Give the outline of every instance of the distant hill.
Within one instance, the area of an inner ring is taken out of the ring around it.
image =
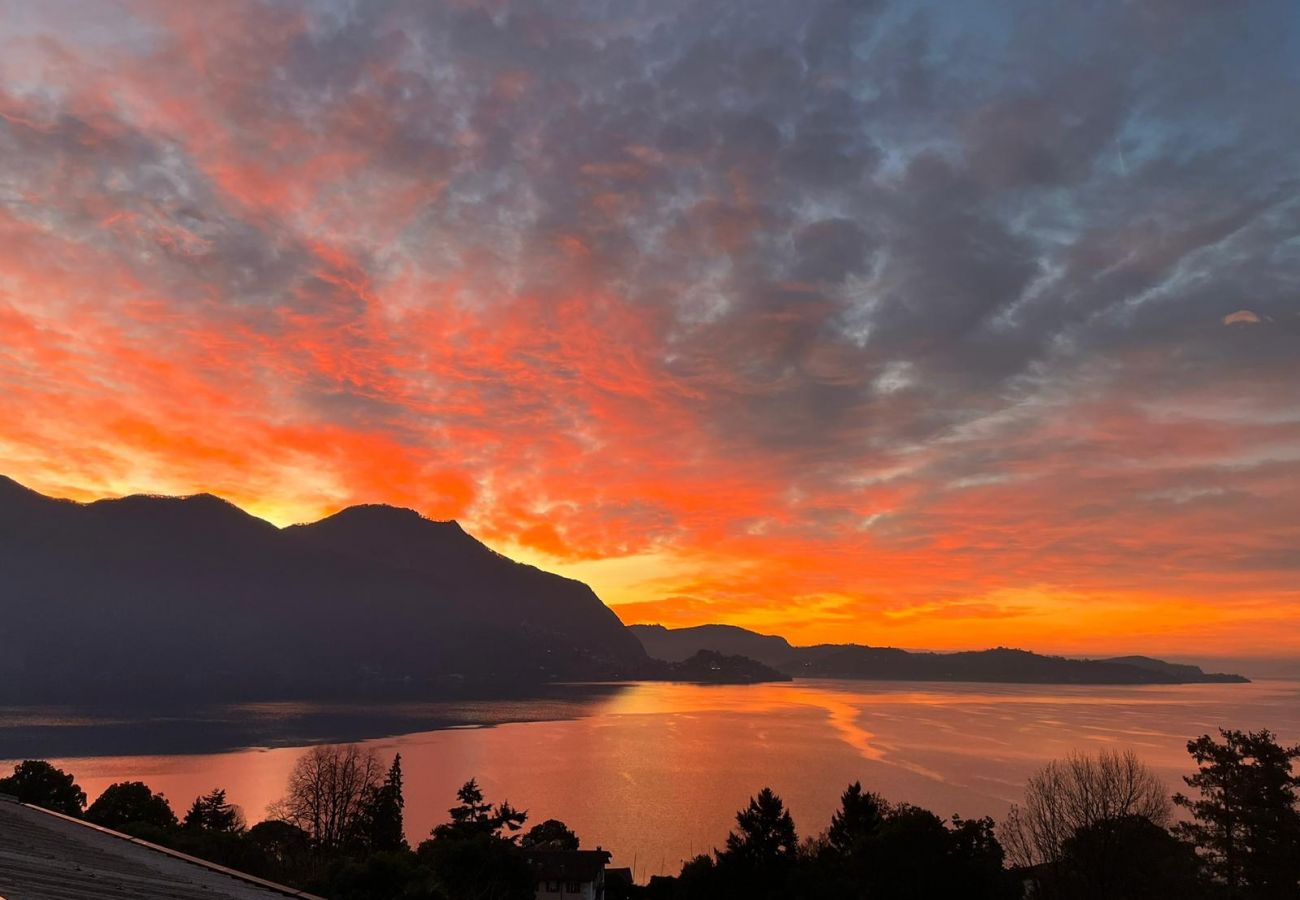
[[[743,655],[730,655],[708,650],[700,650],[685,660],[671,662],[656,677],[676,681],[723,684],[749,684],[792,680],[792,676],[781,672]]]
[[[655,658],[672,662],[683,661],[702,651],[744,656],[770,666],[777,666],[788,662],[794,649],[784,637],[761,634],[731,625],[706,625],[673,629],[669,629],[661,625],[633,625],[628,628],[639,640],[649,655]]]
[[[1242,676],[1234,674],[1203,672],[1200,667],[1192,665],[1172,663],[1150,657],[1135,655],[1099,660],[1105,663],[1135,667],[1161,673],[1186,682],[1203,682],[1240,683],[1250,681]]]
[[[181,498],[136,496],[84,504],[51,499],[0,477],[0,701],[109,699],[335,696],[355,691],[424,690],[465,684],[520,685],[550,680],[641,677],[662,670],[587,585],[511,561],[478,542],[454,522],[432,522],[409,510],[378,506],[353,507],[316,523],[280,529],[210,495]]]
[[[794,647],[782,638],[757,633],[732,626],[701,626],[671,630],[658,625],[629,626],[652,657],[674,661],[701,651],[744,654],[791,676],[852,679],[1067,684],[1163,684],[1249,681],[1240,675],[1208,674],[1195,666],[1168,663],[1147,657],[1126,657],[1103,660],[1071,659],[1006,648],[950,653],[921,653],[892,648],[849,644]]]

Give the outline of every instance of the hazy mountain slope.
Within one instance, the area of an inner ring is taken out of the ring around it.
[[[687,660],[701,651],[744,656],[770,666],[778,666],[790,662],[793,648],[784,637],[761,634],[732,625],[708,625],[671,629],[658,625],[633,625],[628,628],[638,638],[648,654],[654,658],[675,662]]]
[[[375,506],[348,510],[320,523],[282,530],[213,497],[165,498],[138,496],[83,505],[48,499],[5,480],[0,487],[0,699],[11,700],[112,698],[331,695],[356,689],[443,684],[449,679],[516,684],[559,678],[598,678],[639,674],[647,659],[638,642],[586,586],[506,559],[480,544],[453,523],[430,522],[409,511]]]
[[[598,646],[614,658],[628,660],[645,658],[640,645],[586,584],[510,560],[468,535],[457,522],[437,522],[424,519],[412,510],[381,506],[356,506],[313,524],[293,526],[285,530],[286,535],[308,547],[351,556],[390,570],[414,574],[438,583],[449,597],[458,598],[457,613],[468,622],[505,623],[533,633],[551,635],[555,640]]]
[[[1098,661],[1048,656],[1007,648],[951,653],[916,653],[890,648],[879,648],[854,645],[826,645],[797,649],[794,663],[780,667],[790,674],[817,677],[893,680],[993,682],[1058,684],[1157,684],[1212,680],[1197,672],[1169,673],[1150,668]]]
[[[1105,663],[1123,665],[1154,671],[1188,682],[1239,682],[1242,676],[1222,673],[1206,673],[1198,666],[1174,663],[1149,657],[1135,655],[1099,660]]]
[[[1151,684],[1247,681],[1239,675],[1206,674],[1195,666],[1171,664],[1144,656],[1105,660],[1070,659],[1005,648],[953,653],[920,653],[885,647],[872,647],[852,644],[793,647],[783,640],[730,626],[703,626],[679,629],[667,629],[657,626],[630,626],[652,657],[674,660],[687,650],[740,654],[762,661],[791,676],[875,680],[957,681],[1056,684]]]

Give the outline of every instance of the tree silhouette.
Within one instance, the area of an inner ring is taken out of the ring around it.
[[[717,853],[717,865],[712,873],[701,871],[700,883],[692,889],[691,897],[759,898],[785,896],[791,887],[799,850],[795,826],[780,797],[765,786],[736,816],[737,828],[727,836],[725,849]]]
[[[368,791],[361,812],[363,839],[368,848],[374,851],[388,851],[409,849],[404,834],[403,811],[404,807],[403,782],[401,767],[401,755],[397,754],[382,783]]]
[[[840,809],[833,814],[831,824],[826,834],[826,843],[837,854],[849,856],[867,839],[877,832],[890,808],[888,802],[874,792],[863,792],[860,782],[854,782],[842,793]]]
[[[578,836],[561,821],[554,819],[548,819],[529,830],[521,839],[521,847],[539,849],[572,850],[579,850],[580,842]]]
[[[728,889],[728,885],[719,872],[713,856],[701,853],[684,863],[677,878],[672,895],[676,900],[715,900],[719,898],[735,896],[738,892]],[[651,893],[647,896],[658,898],[664,895]]]
[[[433,871],[437,883],[446,896],[471,900],[532,900],[534,888],[532,871],[516,849],[514,832],[518,831],[526,819],[526,812],[516,810],[506,802],[494,807],[486,800],[476,781],[472,778],[457,791],[458,805],[449,810],[451,821],[433,828],[433,838],[422,843],[417,850],[418,859]]]
[[[284,869],[297,865],[308,856],[311,846],[311,837],[299,827],[285,821],[272,819],[258,823],[249,828],[246,834],[249,841],[277,866]]]
[[[1253,732],[1219,729],[1222,743],[1207,734],[1188,742],[1187,748],[1198,766],[1198,773],[1183,777],[1188,786],[1200,792],[1199,800],[1178,793],[1173,801],[1190,811],[1194,821],[1179,823],[1178,830],[1200,848],[1214,877],[1226,886],[1230,896],[1266,900],[1296,897],[1300,890],[1300,809],[1296,809],[1300,777],[1293,772],[1293,762],[1300,757],[1300,746],[1282,747],[1268,730]]]
[[[1037,893],[1044,898],[1056,897],[1065,878],[1060,866],[1065,843],[1083,829],[1090,831],[1088,859],[1076,859],[1075,865],[1091,864],[1096,870],[1090,877],[1094,883],[1100,883],[1113,855],[1121,853],[1117,837],[1111,835],[1117,824],[1137,816],[1162,827],[1169,821],[1172,809],[1165,784],[1131,751],[1104,750],[1095,755],[1073,754],[1065,759],[1051,761],[1027,780],[1023,805],[1013,806],[1000,831],[1013,864],[1034,871]]]
[[[0,793],[10,794],[23,802],[75,817],[81,817],[87,799],[85,793],[76,783],[72,775],[56,768],[44,760],[26,760],[16,765],[12,775],[0,780]]]
[[[111,784],[91,805],[86,812],[86,820],[111,829],[121,830],[133,825],[144,825],[159,829],[175,828],[178,823],[170,804],[162,794],[156,794],[143,782],[124,782]]]
[[[1071,900],[1145,900],[1156,897],[1192,900],[1203,895],[1198,878],[1199,864],[1194,847],[1179,840],[1167,831],[1142,817],[1133,816],[1082,828],[1064,843],[1060,870],[1061,878],[1055,892]]]
[[[225,790],[219,788],[195,799],[184,819],[184,828],[219,833],[237,833],[245,831],[245,824],[242,814],[237,807],[227,802]]]
[[[862,895],[869,897],[936,897],[948,895],[952,880],[949,863],[950,836],[942,820],[932,812],[916,806],[901,804],[890,809],[888,817],[867,849],[862,883],[869,888]],[[961,885],[963,895],[967,886]]]
[[[272,808],[278,817],[297,826],[309,834],[318,850],[329,852],[363,841],[368,803],[382,785],[380,764],[373,751],[363,750],[357,745],[312,747],[297,760],[289,778],[286,795]],[[391,830],[391,820],[384,827]]]
[[[505,802],[496,807],[485,801],[484,796],[475,779],[471,779],[458,790],[457,797],[460,803],[448,811],[452,821],[436,827],[433,832],[434,837],[468,837],[481,834],[514,842],[514,838],[503,836],[502,831],[516,832],[521,828],[527,817],[526,811],[518,811]]]
[[[780,798],[769,788],[765,787],[749,801],[748,806],[736,814],[738,829],[727,836],[726,849],[720,856],[729,860],[757,865],[765,865],[793,860],[798,850],[798,839],[793,821]]]
[[[492,805],[486,801],[476,779],[472,778],[457,791],[458,805],[450,809],[451,825],[464,832],[491,831],[489,824],[492,812]]]

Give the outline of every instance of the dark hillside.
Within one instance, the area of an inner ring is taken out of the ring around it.
[[[455,523],[431,522],[406,509],[356,507],[318,523],[281,530],[207,494],[184,498],[136,496],[84,505],[52,500],[6,481],[0,484],[0,654],[0,698],[9,701],[113,699],[120,702],[169,695],[211,699],[286,696],[334,696],[352,691],[435,688],[468,683],[515,685],[566,678],[595,679],[639,674],[647,659],[638,642],[587,586],[510,561],[477,542]]]

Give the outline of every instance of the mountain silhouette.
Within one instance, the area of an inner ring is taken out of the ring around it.
[[[722,624],[680,629],[624,625],[585,584],[509,560],[450,522],[431,521],[411,510],[379,505],[355,506],[316,522],[281,529],[209,494],[175,497],[137,495],[85,503],[49,498],[0,475],[0,702],[204,700],[429,696],[448,692],[513,690],[549,681],[651,679],[747,682],[791,677],[1103,684],[1150,684],[1246,680],[1147,657],[1077,660],[1007,649],[941,654],[848,644],[793,647],[783,638]]]
[[[744,655],[793,677],[881,680],[950,681],[1054,684],[1163,684],[1249,681],[1239,675],[1203,672],[1199,667],[1137,656],[1100,660],[1072,659],[1007,648],[949,653],[912,652],[894,648],[849,644],[794,647],[781,637],[761,634],[733,626],[711,625],[672,629],[659,625],[629,625],[651,657],[669,661],[683,660],[701,652]]]
[[[769,666],[779,666],[790,662],[795,649],[784,637],[760,634],[737,626],[715,624],[669,629],[662,625],[629,625],[630,630],[636,635],[650,656],[670,662],[684,661],[703,651],[727,655],[744,656]]]
[[[619,678],[643,674],[650,663],[639,642],[586,585],[510,560],[479,543],[456,523],[429,521],[413,511],[381,506],[353,507],[315,523],[280,529],[208,494],[180,498],[139,495],[84,504],[45,497],[4,477],[0,482],[0,701],[50,700],[338,696],[360,691],[425,690],[459,685],[518,686],[559,679]]]

